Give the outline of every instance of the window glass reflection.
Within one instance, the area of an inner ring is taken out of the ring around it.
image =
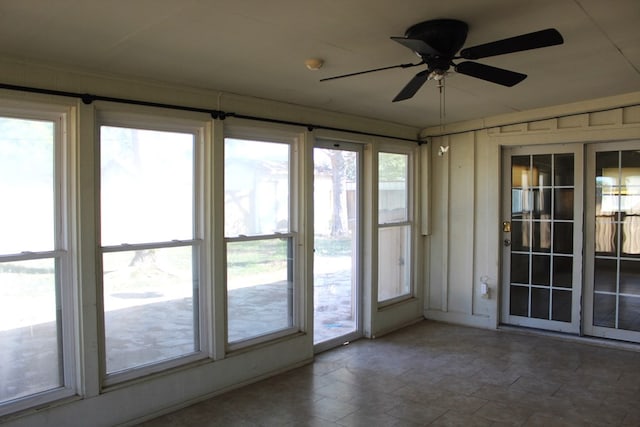
[[[573,283],[572,277],[573,263],[573,257],[566,257],[556,256],[553,260],[553,281],[552,283],[554,287],[560,287],[571,288]]]
[[[620,292],[626,294],[640,295],[640,261],[620,260]]]
[[[554,168],[555,177],[554,175],[554,186],[574,186],[574,154],[556,154],[554,158],[555,163]]]
[[[510,273],[511,277],[511,282],[514,283],[529,284],[529,254],[519,254],[511,253],[511,269]]]
[[[554,200],[554,219],[559,220],[573,220],[574,191],[574,189],[569,189],[563,188],[561,189],[555,189],[554,192],[555,195]]]
[[[552,320],[570,322],[572,313],[572,294],[570,291],[562,290],[552,290]]]
[[[622,329],[640,332],[640,321],[638,321],[638,313],[640,313],[640,298],[635,296],[620,296],[619,306],[619,328]]]
[[[554,253],[562,254],[566,254],[570,255],[573,254],[573,222],[554,222],[553,227],[554,228],[553,233],[554,235],[553,240],[553,249]]]
[[[517,316],[528,316],[529,296],[529,288],[525,286],[516,286],[512,285],[510,288],[510,314]]]
[[[532,260],[532,284],[540,285],[549,286],[550,282],[550,275],[551,257],[547,255],[533,255]]]

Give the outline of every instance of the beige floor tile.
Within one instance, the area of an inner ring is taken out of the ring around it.
[[[361,340],[318,355],[314,363],[228,393],[144,423],[146,427],[197,426],[251,427],[256,426],[303,426],[334,427],[365,426],[406,427],[430,425],[437,426],[601,426],[605,425],[640,426],[640,351],[600,347],[557,338],[510,331],[490,331],[425,321],[375,340]]]

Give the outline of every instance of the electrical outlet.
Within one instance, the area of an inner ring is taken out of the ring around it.
[[[489,299],[490,297],[490,289],[487,283],[488,279],[488,277],[484,276],[481,279],[481,285],[480,289],[481,293],[481,297],[484,299]]]

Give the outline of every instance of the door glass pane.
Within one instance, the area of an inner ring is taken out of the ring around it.
[[[640,295],[640,261],[622,260],[620,263],[620,293],[627,294]]]
[[[194,172],[194,135],[189,133],[179,133],[105,126],[101,126],[100,145],[101,167],[101,241],[103,246],[189,239],[193,238]]]
[[[512,253],[511,256],[511,269],[510,274],[512,283],[526,284],[530,284],[529,275],[529,262],[530,258],[529,255]]]
[[[540,319],[570,322],[572,318],[573,254],[574,203],[573,154],[541,154],[543,155],[511,156],[512,211],[510,283],[523,286],[510,286],[510,314],[516,316],[531,317]],[[556,288],[563,292],[555,292]]]
[[[292,238],[266,239],[227,243],[227,294],[228,342],[235,342],[245,340],[292,327],[293,323],[293,281]]]
[[[332,339],[356,331],[358,310],[357,241],[359,223],[358,216],[358,163],[357,152],[320,148],[314,148],[314,344]]]
[[[541,155],[532,155],[532,161],[533,169],[532,167],[533,177],[532,186],[536,186],[541,188],[547,186],[551,186],[552,170],[552,155],[548,154]]]
[[[549,220],[550,216],[546,214],[546,220],[540,221],[535,221],[532,223],[533,229],[533,252],[551,252],[551,238],[552,222]]]
[[[621,226],[622,228],[622,246],[621,250],[624,256],[633,256],[637,257],[640,253],[640,216],[638,216],[634,213],[628,213],[633,210],[627,207],[627,212],[623,212],[624,218]],[[625,195],[627,203],[631,203],[629,200],[630,195]],[[640,203],[637,207],[640,208]]]
[[[595,259],[594,274],[594,288],[596,291],[609,292],[616,292],[617,288],[617,265],[618,261],[615,259],[597,258]]]
[[[59,306],[56,299],[55,261],[50,259],[0,263],[0,402],[6,401],[63,386],[62,374],[61,342],[58,324],[60,320]]]
[[[573,284],[573,257],[565,257],[557,256],[553,258],[553,279],[552,283],[554,287],[572,288]]]
[[[0,117],[0,193],[1,197],[0,220],[0,254],[20,253],[24,251],[49,251],[54,249],[54,128],[53,122],[7,118]]]
[[[552,320],[567,322],[571,322],[572,308],[572,293],[568,291],[562,290],[553,290],[552,295]]]
[[[554,154],[554,186],[574,186],[574,154]]]
[[[533,202],[534,218],[544,220],[549,220],[551,217],[552,202],[551,201],[551,190],[547,188],[540,188],[532,190]]]
[[[601,255],[615,256],[616,252],[617,236],[617,231],[618,227],[614,215],[596,215],[595,222],[595,252]]]
[[[554,219],[559,220],[573,220],[574,193],[573,189],[562,188],[555,190],[554,199]]]
[[[544,289],[532,287],[531,292],[531,317],[535,318],[544,319],[549,319],[549,314],[550,292],[548,289]]]
[[[557,254],[562,254],[573,255],[573,222],[553,222],[553,252]]]
[[[194,282],[192,265],[193,251],[191,246],[184,247],[103,253],[104,287],[104,312],[107,374],[131,368],[174,358],[197,351],[197,337],[198,311],[194,304],[194,297],[197,293]]]
[[[615,295],[596,293],[594,296],[594,311],[593,322],[595,326],[599,326],[611,328],[615,328],[617,315],[616,299]]]
[[[511,315],[527,317],[528,316],[529,300],[529,286],[520,286],[510,285],[510,313]]]
[[[619,323],[618,327],[621,329],[640,332],[640,296],[620,296],[619,319]]]
[[[383,227],[378,229],[378,245],[379,249],[378,264],[378,302],[383,301],[405,295],[409,295],[411,291],[410,282],[410,264],[409,260],[410,250],[410,226],[402,225],[403,226]]]
[[[640,193],[640,156],[637,151],[596,152],[595,237],[594,284],[594,325],[640,332],[640,259]]]
[[[511,226],[511,251],[524,251],[528,249],[530,237],[529,234],[529,223],[522,221],[512,221]]]
[[[532,255],[532,279],[531,283],[537,285],[549,286],[550,282],[551,261],[551,257],[546,255]]]
[[[512,168],[512,189],[523,189],[527,188],[531,186],[530,162],[531,162],[530,156],[514,156],[511,158]]]

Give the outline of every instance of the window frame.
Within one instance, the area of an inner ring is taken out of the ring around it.
[[[224,227],[222,231],[223,241],[223,251],[221,262],[224,279],[224,339],[225,353],[230,353],[290,336],[302,332],[304,328],[302,313],[304,305],[304,292],[301,279],[302,261],[301,240],[302,236],[300,223],[302,192],[299,155],[302,150],[303,134],[290,127],[271,126],[263,123],[260,127],[241,124],[234,126],[225,126],[222,138],[222,157],[221,161],[223,172],[222,194],[225,194],[224,174],[225,169],[224,147],[227,139],[234,139],[268,143],[288,144],[289,148],[289,216],[288,231],[281,233],[275,232],[270,234],[227,236]],[[229,243],[253,241],[263,241],[290,238],[292,249],[292,285],[293,291],[291,313],[292,323],[289,327],[231,342],[228,338],[229,315],[228,304],[227,271],[227,248]],[[225,211],[223,202],[223,223]]]
[[[375,301],[379,310],[412,299],[416,298],[415,271],[415,253],[416,249],[415,238],[416,231],[415,222],[416,215],[415,210],[415,173],[416,147],[398,143],[380,143],[375,154],[374,180],[375,204],[374,208],[375,214],[374,229],[376,246],[375,250],[376,256],[376,267],[374,273],[376,278]],[[379,263],[380,257],[380,251],[379,234],[382,229],[408,227],[408,240],[407,244],[409,251],[407,264],[409,292],[383,300],[379,300],[380,279],[379,275],[380,267]],[[407,156],[406,193],[406,218],[401,221],[387,222],[381,223],[379,216],[379,192],[380,187],[379,166],[380,154],[399,154]]]
[[[98,102],[99,106],[96,112],[96,179],[100,188],[100,170],[101,140],[100,135],[102,126],[109,126],[163,132],[187,133],[193,135],[193,192],[192,196],[193,210],[193,231],[191,239],[187,239],[129,244],[125,243],[103,246],[101,239],[102,226],[99,220],[96,225],[97,245],[96,270],[97,289],[99,329],[99,350],[101,385],[107,387],[179,367],[213,357],[212,352],[210,314],[213,309],[209,296],[211,292],[210,267],[210,231],[206,219],[207,198],[206,193],[207,186],[204,179],[207,150],[207,143],[210,139],[210,118],[204,116],[200,118],[193,113],[167,112],[154,109],[104,105]],[[198,292],[193,294],[193,307],[198,309],[197,325],[194,325],[194,343],[196,348],[193,352],[112,372],[107,372],[106,359],[106,341],[103,272],[103,255],[107,253],[123,252],[135,250],[177,248],[190,246],[193,251],[192,260],[193,280],[198,282]],[[96,199],[98,219],[101,214],[101,195],[97,194]]]
[[[49,251],[25,252],[14,254],[0,254],[0,262],[10,262],[52,258],[56,267],[55,277],[56,287],[56,312],[61,313],[56,318],[61,356],[61,386],[5,401],[0,403],[0,416],[39,406],[78,394],[79,386],[78,366],[79,330],[77,323],[79,293],[78,289],[77,250],[77,210],[76,190],[77,164],[76,139],[73,130],[73,119],[75,111],[72,105],[57,104],[40,101],[16,101],[4,98],[0,103],[0,116],[14,119],[52,122],[54,127],[53,134],[54,143],[53,152],[53,178],[54,230],[53,249]]]

